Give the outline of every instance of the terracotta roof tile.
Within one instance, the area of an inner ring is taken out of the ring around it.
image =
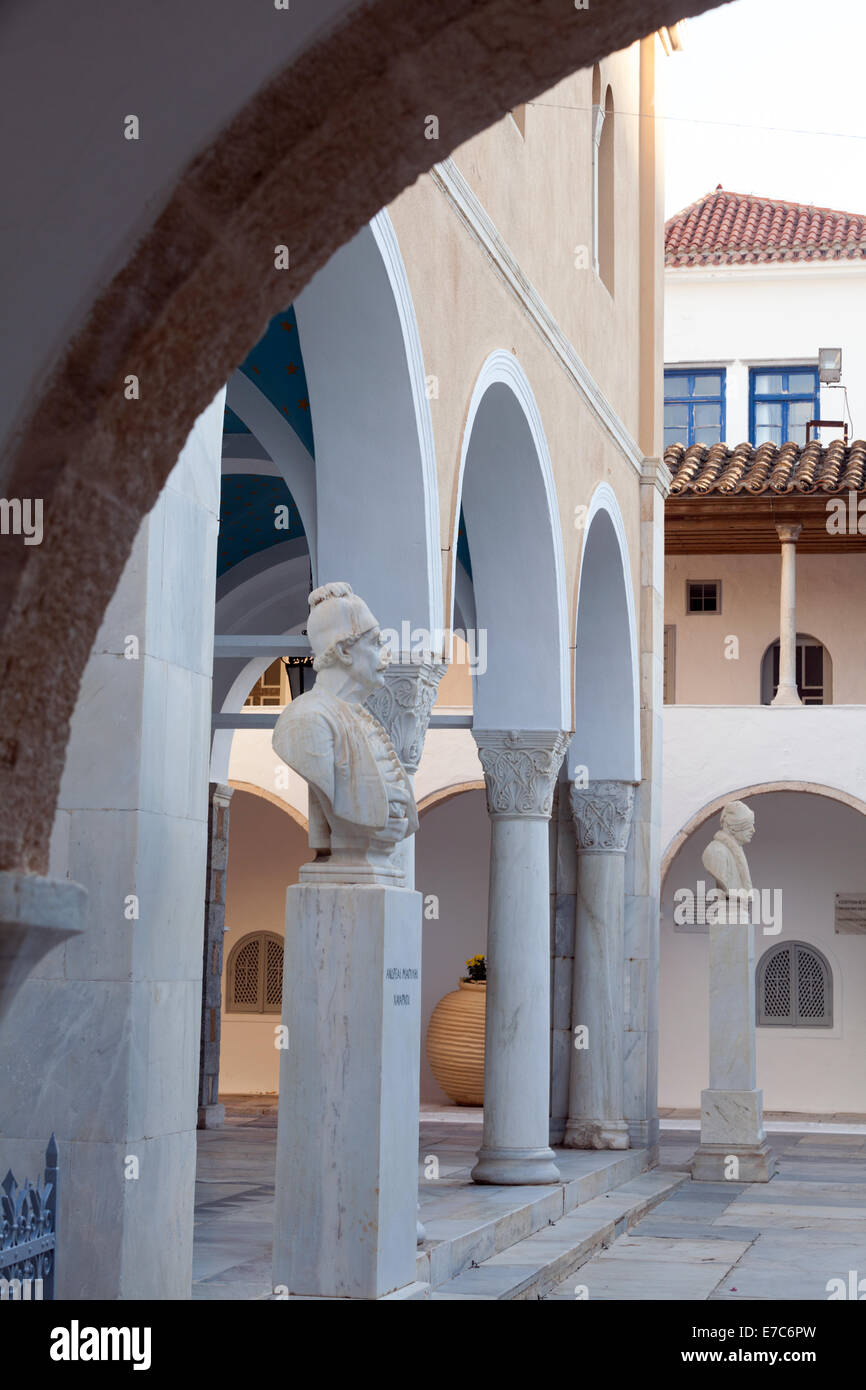
[[[669,219],[665,228],[665,260],[667,266],[680,267],[726,264],[730,265],[774,262],[866,260],[866,215],[734,193],[720,187]]]
[[[672,445],[664,452],[664,460],[672,475],[671,495],[746,494],[834,493],[866,490],[866,441],[857,440],[846,445],[838,439],[825,446],[814,440],[805,446],[789,442],[779,446],[766,442],[756,448],[747,442],[732,449],[725,444],[685,446],[681,443]]]

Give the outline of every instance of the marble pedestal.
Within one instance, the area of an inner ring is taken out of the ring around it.
[[[281,1056],[277,1154],[273,1281],[276,1292],[291,1296],[377,1300],[415,1282],[420,1039],[421,895],[411,890],[372,884],[346,885],[303,883],[287,889],[283,1023],[288,1030],[288,1044]]]
[[[765,1137],[762,1115],[762,1091],[758,1089],[737,1091],[705,1089],[701,1094],[701,1144],[692,1161],[691,1172],[694,1180],[714,1182],[728,1180],[753,1183],[770,1181],[776,1170],[776,1160]]]
[[[701,1093],[701,1143],[692,1162],[692,1176],[695,1180],[712,1181],[728,1180],[752,1182],[768,1181],[776,1172],[776,1162],[766,1141],[762,1112],[762,1092],[756,1086],[754,962],[753,925],[735,922],[709,925],[710,953],[710,1085]]]

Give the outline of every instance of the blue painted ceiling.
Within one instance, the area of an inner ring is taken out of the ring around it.
[[[219,534],[217,556],[217,575],[221,576],[248,556],[273,546],[305,535],[298,509],[284,479],[256,474],[224,474],[222,478]],[[277,529],[275,523],[277,506],[288,506],[288,529]]]
[[[263,393],[292,426],[310,453],[314,454],[313,434],[304,364],[299,341],[296,315],[292,305],[271,320],[265,333],[239,368]],[[234,434],[250,432],[238,416],[227,407],[225,412],[224,432]]]

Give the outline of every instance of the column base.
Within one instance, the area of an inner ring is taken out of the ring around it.
[[[614,1121],[582,1119],[568,1122],[562,1146],[569,1148],[600,1150],[623,1150],[629,1148],[629,1135],[628,1126],[625,1121]]]
[[[213,1104],[198,1107],[197,1129],[214,1129],[223,1127],[225,1122],[225,1106],[221,1104]]]
[[[777,707],[799,707],[803,705],[803,702],[799,695],[796,685],[791,686],[780,684],[774,697],[771,702],[771,705]]]
[[[745,1183],[769,1182],[777,1172],[777,1160],[765,1138],[760,1144],[748,1145],[701,1144],[691,1162],[690,1168],[692,1180],[709,1182],[734,1181]]]
[[[471,1173],[472,1180],[476,1183],[498,1185],[546,1185],[560,1183],[562,1179],[555,1162],[555,1155],[549,1147],[534,1149],[482,1147]]]

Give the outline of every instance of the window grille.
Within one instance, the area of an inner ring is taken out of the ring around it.
[[[245,703],[246,707],[284,707],[288,702],[283,664],[278,657],[268,667],[252,688]]]
[[[772,946],[762,957],[757,966],[756,999],[757,1023],[762,1026],[814,1027],[832,1027],[832,972],[826,958],[814,947],[800,941]]]
[[[234,947],[229,957],[227,968],[226,1008],[229,1012],[281,1013],[282,1004],[282,986],[284,947],[282,939],[270,932],[260,932],[246,935]]]

